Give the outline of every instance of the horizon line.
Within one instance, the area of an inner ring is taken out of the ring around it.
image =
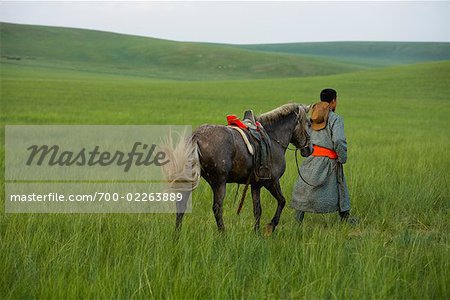
[[[155,39],[173,42],[190,43],[216,44],[223,45],[241,46],[264,45],[296,44],[319,43],[389,43],[450,43],[450,41],[440,41],[432,40],[434,41],[414,40],[328,40],[306,41],[282,41],[250,43],[243,43],[223,42],[213,41],[191,40],[184,40],[174,39],[163,37],[144,35],[132,33],[112,31],[111,30],[94,28],[82,27],[76,27],[60,25],[41,24],[31,23],[19,23],[7,21],[0,20],[0,24],[5,24],[31,26],[35,26],[57,28],[81,30],[92,31],[121,35],[145,38]]]

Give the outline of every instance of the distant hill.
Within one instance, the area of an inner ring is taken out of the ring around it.
[[[450,43],[391,43],[365,42],[277,44],[265,45],[235,45],[181,42],[91,30],[42,26],[0,23],[0,43],[1,63],[112,74],[133,75],[159,79],[196,80],[259,79],[315,76],[345,73],[376,67],[399,64],[406,64],[427,61],[450,59]]]
[[[239,48],[274,53],[282,53],[319,56],[369,66],[384,66],[391,65],[408,64],[431,61],[450,60],[450,43],[426,42],[319,42],[317,43],[299,43],[277,44],[245,45],[239,46]]]
[[[224,45],[201,43],[178,42],[90,30],[54,27],[0,23],[0,43],[1,61],[10,63],[27,64],[88,71],[125,74],[167,79],[196,80],[295,77],[335,74],[359,70],[364,68],[357,64],[351,64],[318,57],[304,57],[297,55],[281,53],[265,53]]]

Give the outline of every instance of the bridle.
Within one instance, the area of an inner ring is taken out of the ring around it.
[[[308,147],[309,147],[310,141],[310,136],[306,130],[306,129],[302,128],[305,132],[305,136],[306,136],[304,144],[302,146],[293,148],[289,148],[290,141],[285,145],[280,141],[277,139],[273,137],[271,138],[280,145],[283,149],[292,151],[296,151],[296,155],[297,155],[297,151],[300,151]],[[298,112],[296,111],[293,112],[296,114],[296,124],[294,128],[298,126],[300,123],[301,116],[300,113],[300,109]]]

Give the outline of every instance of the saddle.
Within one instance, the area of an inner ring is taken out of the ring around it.
[[[262,125],[254,119],[253,111],[249,110],[244,112],[244,116],[242,121],[234,115],[227,115],[228,126],[232,127],[239,131],[245,142],[246,143],[250,153],[253,157],[253,169],[256,181],[263,179],[271,179],[271,154],[270,150],[271,146],[271,142],[269,137]],[[252,147],[248,147],[250,143]]]

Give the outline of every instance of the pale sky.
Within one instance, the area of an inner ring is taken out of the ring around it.
[[[327,1],[284,1],[264,2],[258,1],[236,2],[227,1],[195,2],[190,1],[180,2],[167,1],[163,2],[149,1],[136,2],[132,1],[83,1],[0,1],[0,21],[13,23],[46,25],[92,29],[160,38],[181,41],[195,41],[242,44],[261,43],[336,41],[439,41],[450,42],[450,1],[423,2],[401,1],[397,2],[379,1],[359,1],[355,2]]]

